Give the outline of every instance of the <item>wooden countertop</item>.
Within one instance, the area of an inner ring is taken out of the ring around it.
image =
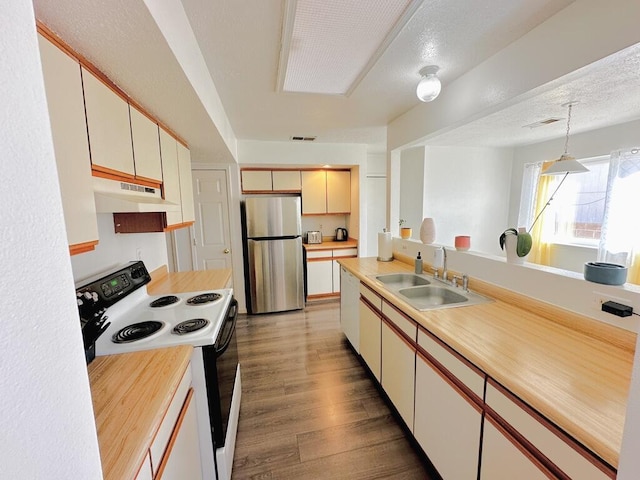
[[[427,329],[614,467],[618,466],[636,338],[635,334],[474,279],[469,279],[471,289],[496,299],[495,302],[474,306],[420,312],[368,276],[403,271],[413,272],[413,266],[396,260],[389,262],[379,262],[374,258],[346,258],[338,260],[340,264]]]
[[[357,248],[358,244],[356,239],[349,238],[347,241],[324,241],[320,244],[303,244],[304,248],[308,251],[323,250],[342,249],[351,248]]]
[[[166,265],[151,272],[152,281],[147,286],[147,292],[151,295],[163,295],[177,293],[193,292],[207,290],[215,290],[229,287],[231,283],[232,269],[216,269],[168,273]]]
[[[104,479],[111,480],[133,479],[142,463],[190,360],[193,347],[188,345],[169,348],[98,357],[89,365],[88,369]]]

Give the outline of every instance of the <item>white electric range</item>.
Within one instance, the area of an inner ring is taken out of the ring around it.
[[[151,280],[143,262],[132,262],[124,266],[85,281],[76,289],[88,362],[95,356],[109,355],[188,344],[195,347],[191,360],[194,392],[198,419],[202,473],[205,480],[230,480],[241,396],[241,380],[235,335],[237,308],[232,289],[224,289],[151,296],[142,287]]]

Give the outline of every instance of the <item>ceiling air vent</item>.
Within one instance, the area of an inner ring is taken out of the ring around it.
[[[558,118],[552,117],[547,119],[536,122],[524,126],[521,128],[528,128],[532,129],[540,127],[547,125],[563,120],[562,118]]]
[[[302,136],[293,136],[289,138],[293,141],[304,141],[311,142],[315,140],[316,140],[317,137],[315,136],[306,136],[308,137]]]

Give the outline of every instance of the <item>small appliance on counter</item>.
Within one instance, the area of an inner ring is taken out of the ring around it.
[[[304,243],[309,244],[321,244],[322,242],[322,233],[319,231],[306,231],[304,237]]]
[[[343,228],[337,228],[336,230],[335,241],[347,241],[348,239],[348,233],[347,229]]]

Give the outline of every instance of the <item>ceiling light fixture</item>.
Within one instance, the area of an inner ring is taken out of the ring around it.
[[[422,77],[417,87],[416,92],[418,98],[423,102],[431,102],[438,96],[441,90],[441,82],[437,75],[439,67],[435,65],[432,65],[423,67],[419,72]]]

